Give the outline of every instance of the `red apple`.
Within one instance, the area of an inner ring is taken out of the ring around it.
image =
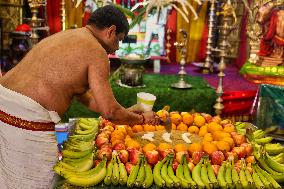
[[[176,171],[177,168],[179,164],[179,162],[175,160],[174,159],[173,164],[172,166],[174,171]]]
[[[176,156],[175,160],[176,159],[180,164],[182,160],[182,158],[185,154],[185,158],[187,162],[186,163],[188,162],[189,157],[189,153],[186,151],[180,151],[182,152],[178,152],[175,154]]]
[[[110,135],[106,132],[100,132],[102,133],[98,134],[97,138],[105,138],[109,139]]]
[[[120,150],[119,152],[118,150],[118,155],[120,160],[123,164],[127,163],[129,158],[129,154],[127,150]]]
[[[96,145],[99,149],[100,148],[105,144],[109,143],[109,139],[107,138],[101,137],[97,137],[96,140]]]
[[[192,162],[189,162],[188,165],[189,168],[191,172],[192,172],[192,171],[195,166]]]
[[[174,153],[174,150],[170,148],[171,149],[159,150],[160,158],[160,159],[164,159],[168,154]]]
[[[201,114],[205,119],[208,124],[212,119],[212,116],[210,114],[202,113]]]
[[[135,148],[131,147],[132,148],[128,148],[127,150],[129,153],[129,159],[132,164],[135,165],[137,164],[139,159],[139,154],[140,156],[141,152]]]
[[[125,145],[122,143],[117,143],[113,146],[113,150],[117,150],[117,151],[121,150],[125,150]]]
[[[196,151],[192,153],[193,164],[194,162],[195,166],[198,162],[199,164],[199,162],[204,155],[205,157],[205,153],[202,151]]]
[[[129,175],[132,170],[132,168],[135,166],[129,162],[128,161],[125,165],[126,170],[128,174]]]
[[[234,159],[235,163],[238,159],[238,156],[236,152],[226,152],[225,155],[225,159],[227,160],[230,156]]]
[[[154,150],[150,151],[147,151],[145,154],[147,161],[149,164],[154,165],[159,161],[159,155],[158,151]]]
[[[97,154],[98,159],[102,160],[104,156],[108,159],[106,160],[111,160],[112,156],[112,150],[113,149],[109,148],[105,147],[107,148],[103,148],[99,150],[98,151],[98,156]]]
[[[223,152],[219,151],[216,151],[212,153],[211,156],[211,161],[213,165],[221,165],[224,160],[225,160],[225,156],[224,156]]]
[[[233,138],[236,145],[239,146],[242,144],[247,142],[245,136],[240,134],[237,134],[233,136],[232,134],[232,138]]]
[[[252,144],[246,143],[241,144],[240,146],[245,148],[245,149],[246,156],[248,156],[252,155],[253,151],[253,149],[251,145]]]
[[[233,152],[237,153],[239,159],[244,158],[246,154],[245,152],[245,148],[243,147],[235,147],[232,149],[232,153]]]
[[[212,165],[212,169],[213,169],[215,175],[217,176],[218,174],[218,170],[219,172],[220,165]]]

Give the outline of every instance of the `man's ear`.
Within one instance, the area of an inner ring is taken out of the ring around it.
[[[108,30],[108,35],[109,39],[114,33],[116,36],[116,27],[117,26],[113,25],[109,27]]]

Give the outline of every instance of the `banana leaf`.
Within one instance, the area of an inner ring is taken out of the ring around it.
[[[122,12],[127,16],[131,18],[133,20],[135,17],[134,13],[130,11],[130,10],[126,8],[121,6],[122,5],[117,4],[113,4],[113,6],[114,6]]]
[[[130,29],[134,27],[135,25],[140,23],[141,22],[146,11],[147,6],[146,6],[142,8],[141,9],[141,10],[137,16],[133,19],[129,27],[130,27]]]

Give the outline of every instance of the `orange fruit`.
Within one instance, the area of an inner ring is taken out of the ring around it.
[[[211,133],[206,133],[203,138],[203,142],[204,141],[210,142],[213,141],[213,137]]]
[[[199,128],[196,126],[192,126],[188,127],[188,132],[194,134],[198,134],[199,132]]]
[[[228,133],[235,132],[235,130],[234,126],[226,126],[225,128],[224,126],[224,131]]]
[[[137,149],[141,149],[139,148],[141,147],[139,142],[135,140],[130,140],[130,141],[126,143],[127,148],[128,147],[132,147]]]
[[[144,127],[144,131],[150,131],[151,132],[156,130],[155,126],[147,124],[146,124],[142,126]]]
[[[167,149],[171,149],[172,147],[172,146],[166,143],[160,143],[158,147],[158,150],[163,151]]]
[[[132,128],[133,132],[136,133],[144,131],[143,130],[143,126],[141,125],[134,125]]]
[[[174,130],[177,130],[177,128],[175,124],[173,122],[171,127],[173,131]]]
[[[169,116],[169,115],[168,111],[164,110],[160,110],[157,112],[156,113],[163,122],[165,122],[167,117]]]
[[[182,115],[182,119],[183,123],[184,123],[190,126],[190,124],[191,126],[194,120],[194,118],[190,113],[186,112]]]
[[[205,125],[201,127],[199,132],[198,135],[202,137],[206,136],[204,135],[207,134],[207,126]]]
[[[118,143],[120,143],[124,144],[124,141],[122,140],[117,140],[119,139],[115,140],[110,143],[112,143],[112,147],[113,146]]]
[[[199,127],[203,126],[204,125],[206,121],[204,117],[200,115],[198,115],[194,117],[194,125],[198,126]]]
[[[177,126],[177,130],[183,131],[187,131],[188,129],[187,125],[182,122]]]
[[[187,148],[185,144],[179,144],[175,145],[175,146],[174,148],[176,152],[187,151]]]
[[[222,131],[223,129],[223,127],[219,124],[215,122],[210,122],[208,125],[208,132],[213,133],[216,131]]]
[[[165,130],[165,127],[162,125],[156,125],[155,128],[156,126],[156,131],[160,131]]]
[[[125,127],[123,126],[117,126],[117,130],[123,133],[125,137],[127,135],[127,131]]]
[[[128,134],[131,138],[133,135],[133,131],[131,127],[129,125],[126,130],[127,132],[127,136]]]
[[[176,125],[178,125],[182,120],[182,118],[180,114],[178,113],[172,113],[170,116],[170,118],[173,124],[174,123]]]
[[[192,143],[191,145],[190,143],[188,150],[190,153],[191,154],[196,151],[202,151],[202,145],[199,143]]]
[[[225,152],[229,152],[230,150],[230,144],[228,142],[224,141],[218,141],[217,143],[217,147],[220,151]]]
[[[203,147],[203,151],[210,155],[214,152],[217,151],[218,151],[218,149],[216,145],[212,143],[208,142],[204,142]]]
[[[231,148],[233,148],[235,145],[233,138],[229,137],[226,137],[221,140],[229,143]]]
[[[148,151],[156,150],[157,146],[156,148],[156,145],[152,143],[150,143],[146,144],[143,148],[143,152],[146,153]]]
[[[210,120],[213,122],[215,122],[219,124],[222,120],[220,117],[221,116],[215,116]]]
[[[231,137],[232,136],[228,133],[221,131],[215,131],[213,134],[213,139],[217,141],[222,140],[222,139],[227,137]]]

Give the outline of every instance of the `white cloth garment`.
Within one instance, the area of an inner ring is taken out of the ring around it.
[[[57,160],[57,146],[55,134],[55,131],[36,131],[26,130],[12,126],[0,121],[0,189],[46,189],[51,188],[52,181],[54,176],[53,167]],[[28,97],[6,88],[0,85],[0,110],[6,113],[26,121],[43,122],[52,122],[56,123],[60,121],[60,117],[56,112],[47,110],[35,101]]]

